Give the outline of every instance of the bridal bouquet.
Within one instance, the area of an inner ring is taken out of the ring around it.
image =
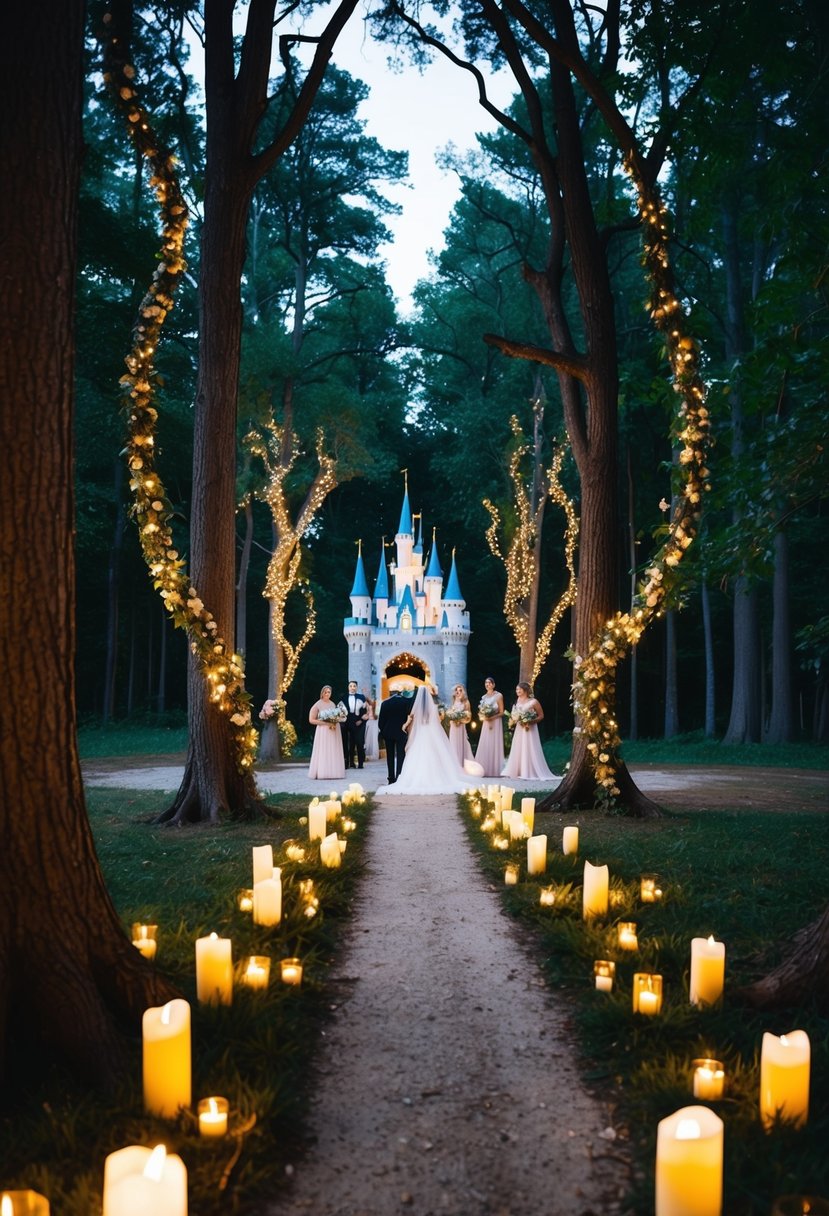
[[[499,711],[497,705],[492,702],[482,699],[478,707],[479,716],[483,719],[490,719],[498,715]]]
[[[450,709],[445,710],[445,716],[448,721],[459,723],[466,723],[470,718],[469,710],[461,709]]]
[[[326,724],[333,725],[346,720],[346,713],[343,706],[338,705],[318,710],[318,721]]]
[[[529,729],[529,727],[537,721],[537,711],[533,708],[527,708],[529,709],[513,710],[516,724],[520,725],[525,729]]]

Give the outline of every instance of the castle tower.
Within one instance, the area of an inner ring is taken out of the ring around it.
[[[385,536],[381,542],[381,552],[373,599],[374,605],[374,620],[376,624],[384,626],[386,622],[386,616],[389,603],[389,592],[388,573],[385,556]]]
[[[366,578],[361,548],[361,541],[358,541],[358,553],[352,589],[350,595],[352,615],[344,621],[344,632],[349,650],[349,680],[356,680],[359,688],[369,688],[371,683],[371,637],[372,603]]]
[[[444,690],[447,696],[454,684],[459,683],[466,685],[467,651],[470,629],[469,614],[465,610],[465,603],[460,588],[456,563],[455,551],[453,548],[451,569],[443,601],[443,609],[440,631],[443,643],[443,671],[445,683]]]

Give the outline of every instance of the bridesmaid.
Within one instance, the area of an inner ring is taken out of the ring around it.
[[[315,729],[313,746],[309,767],[309,778],[314,779],[343,779],[345,775],[345,766],[339,721],[336,715],[337,707],[332,700],[332,686],[325,685],[321,690],[320,699],[310,708],[309,721]]]
[[[366,697],[368,712],[365,734],[365,757],[367,761],[380,760],[378,724],[376,717],[376,702],[371,699],[365,687],[362,692]]]
[[[520,681],[516,687],[516,700],[510,715],[510,724],[514,732],[509,758],[501,775],[512,778],[540,780],[557,779],[548,766],[545,760],[538,731],[538,724],[544,716],[542,707],[534,696],[531,684]],[[528,715],[528,719],[522,720],[524,714]]]
[[[461,684],[456,684],[453,689],[453,699],[448,713],[459,716],[449,718],[449,740],[453,753],[457,758],[462,768],[465,761],[473,759],[473,755],[467,734],[467,724],[472,720],[471,707],[465,687]]]
[[[481,731],[475,759],[483,768],[483,775],[487,777],[500,777],[505,761],[503,737],[503,719],[505,710],[503,696],[496,689],[493,677],[486,677],[485,682],[486,691],[479,704],[479,714]]]

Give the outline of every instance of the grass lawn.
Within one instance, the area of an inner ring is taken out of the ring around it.
[[[57,1216],[87,1216],[99,1210],[105,1155],[126,1145],[163,1143],[181,1156],[187,1166],[190,1211],[201,1215],[249,1210],[264,1193],[272,1197],[296,1152],[307,1102],[313,1054],[333,997],[326,979],[361,869],[361,844],[369,807],[347,809],[355,823],[340,870],[321,867],[317,845],[303,864],[286,861],[282,842],[289,838],[307,842],[307,800],[290,796],[268,799],[281,816],[249,824],[231,823],[180,830],[147,826],[147,819],[159,810],[159,794],[90,790],[87,795],[90,817],[107,885],[128,933],[133,920],[159,924],[157,964],[192,1004],[193,1102],[212,1094],[229,1098],[232,1134],[222,1140],[200,1140],[195,1116],[188,1113],[172,1124],[149,1117],[143,1112],[140,1028],[136,1028],[132,1070],[116,1080],[113,1096],[106,1100],[89,1091],[81,1079],[55,1073],[35,1088],[28,1079],[35,1070],[31,1060],[12,1061],[6,1092],[15,1096],[15,1106],[0,1112],[0,1178],[3,1186],[32,1188],[47,1195]],[[194,942],[211,931],[232,939],[234,964],[251,955],[269,955],[276,970],[265,993],[235,985],[232,1007],[202,1006],[195,1001]],[[252,883],[251,846],[272,843],[275,863],[283,868],[283,919],[277,928],[258,927],[237,905],[238,892]],[[301,956],[305,970],[301,989],[288,988],[279,981],[278,961],[285,956]],[[309,877],[314,880],[320,911],[308,917],[298,880]]]
[[[572,1002],[577,1046],[589,1084],[614,1103],[616,1124],[633,1157],[629,1211],[651,1214],[657,1121],[681,1107],[696,1104],[691,1087],[691,1060],[708,1055],[723,1061],[728,1079],[724,1101],[712,1104],[725,1122],[725,1205],[728,1216],[767,1216],[775,1196],[791,1193],[829,1194],[829,1018],[812,1006],[759,1015],[738,999],[735,989],[765,973],[777,960],[793,934],[823,911],[829,892],[829,822],[818,816],[708,811],[644,822],[602,816],[594,812],[538,815],[534,831],[549,836],[548,872],[540,878],[527,878],[525,842],[500,852],[467,810],[468,831],[488,875],[501,892],[506,909],[525,927],[528,945],[539,953],[551,987]],[[812,1044],[811,1113],[805,1129],[782,1124],[764,1133],[758,1116],[759,1052],[764,1030],[779,1035],[797,1028],[807,1030]],[[698,1010],[687,1001],[691,938],[713,936],[726,944],[726,997],[718,1008]],[[611,902],[607,919],[587,924],[582,919],[581,887],[584,861],[610,866]],[[632,1013],[632,974],[651,971],[663,975],[664,1011],[654,1018]],[[617,969],[613,994],[597,992],[592,967],[596,959],[615,960]],[[660,903],[644,904],[639,900],[639,877],[657,873],[665,893]],[[634,954],[619,950],[616,922],[636,921],[640,948]],[[578,859],[561,853],[562,827],[575,822],[581,827]],[[522,864],[517,886],[504,885],[504,865],[511,860]],[[547,884],[556,888],[554,906],[540,907],[538,890]],[[561,1118],[566,1119],[566,1096],[562,1096]]]

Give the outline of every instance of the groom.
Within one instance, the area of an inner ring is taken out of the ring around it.
[[[348,692],[345,702],[347,714],[343,729],[343,737],[346,768],[354,767],[356,754],[356,768],[363,769],[365,759],[365,734],[368,711],[367,698],[358,689],[357,681],[349,681]]]
[[[378,734],[385,741],[388,773],[388,784],[394,784],[403,767],[407,737],[404,725],[410,713],[410,701],[400,690],[395,690],[390,697],[381,703],[378,718]]]

